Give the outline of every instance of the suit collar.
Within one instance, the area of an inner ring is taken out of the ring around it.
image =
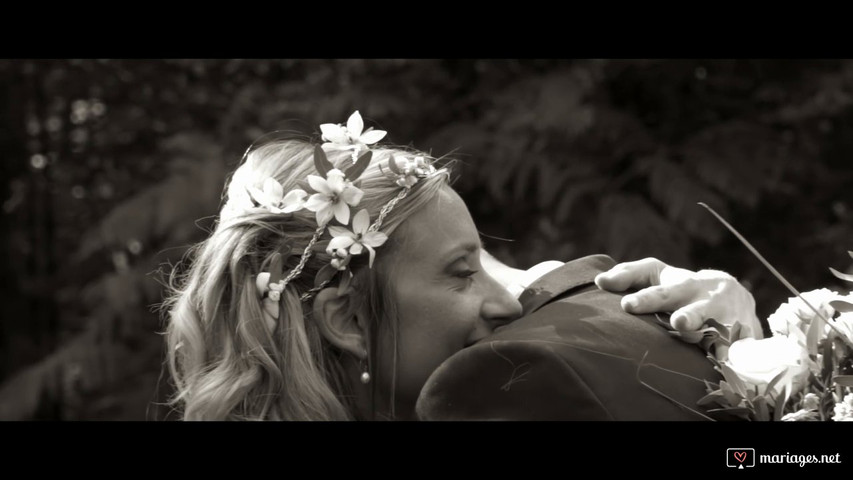
[[[593,284],[596,275],[613,267],[617,263],[607,255],[590,255],[566,263],[562,266],[542,276],[527,287],[519,296],[519,300],[523,307],[524,316],[530,314],[564,293],[574,289],[579,288]]]

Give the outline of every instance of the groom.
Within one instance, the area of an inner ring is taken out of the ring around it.
[[[672,336],[657,317],[644,312],[663,311],[687,304],[673,313],[670,321],[677,330],[696,330],[709,316],[728,323],[739,322],[756,337],[761,335],[752,297],[733,278],[722,272],[708,271],[693,272],[670,267],[653,258],[619,265],[605,255],[593,255],[556,266],[526,287],[519,296],[525,316],[497,330],[490,336],[450,357],[428,379],[417,402],[417,413],[422,420],[710,420],[704,408],[695,403],[706,394],[706,382],[719,383],[720,377],[702,349]],[[508,285],[528,273],[484,260],[484,267]],[[626,297],[600,289],[596,284],[617,292],[636,287],[651,287]]]

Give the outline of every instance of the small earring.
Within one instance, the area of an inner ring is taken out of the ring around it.
[[[360,377],[360,379],[363,384],[367,384],[370,382],[371,378],[370,374],[368,371],[367,365],[366,361],[362,361],[362,364],[363,372]]]

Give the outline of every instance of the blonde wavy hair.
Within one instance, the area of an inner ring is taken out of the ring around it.
[[[312,288],[316,273],[332,259],[323,251],[314,252],[301,274],[288,284],[282,295],[282,312],[277,326],[272,332],[266,328],[254,277],[268,267],[272,256],[289,240],[296,255],[291,255],[284,264],[285,272],[295,267],[316,226],[315,213],[304,209],[291,215],[278,215],[267,212],[232,213],[227,201],[217,224],[208,238],[193,247],[185,260],[189,267],[172,271],[169,294],[163,305],[166,318],[167,361],[176,392],[169,403],[180,411],[185,420],[344,420],[361,419],[354,406],[350,379],[344,378],[343,353],[325,340],[312,318],[311,300],[302,303],[298,297]],[[390,328],[396,339],[396,311],[386,274],[398,255],[400,241],[392,235],[402,222],[436,195],[448,181],[448,175],[436,175],[421,181],[386,217],[381,230],[389,235],[389,241],[379,249],[373,269],[367,268],[365,255],[355,256],[350,266],[355,276],[352,285],[358,300],[370,316],[369,363],[375,364],[377,330],[382,326]],[[313,145],[301,139],[271,142],[250,152],[229,180],[225,197],[233,198],[244,193],[248,185],[260,186],[268,176],[277,179],[287,191],[305,186],[297,183],[316,173],[313,161]],[[400,188],[378,168],[393,155],[429,155],[399,148],[376,148],[370,165],[360,178],[364,195],[357,209],[366,208],[374,219],[382,208],[400,192]],[[350,151],[326,152],[330,161],[341,170],[351,163]]]

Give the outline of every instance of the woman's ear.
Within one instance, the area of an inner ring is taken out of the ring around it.
[[[367,354],[367,336],[366,322],[360,320],[351,305],[351,289],[341,293],[338,287],[331,287],[322,290],[316,294],[313,304],[313,317],[325,339],[340,349],[353,354],[356,358],[365,359]]]

